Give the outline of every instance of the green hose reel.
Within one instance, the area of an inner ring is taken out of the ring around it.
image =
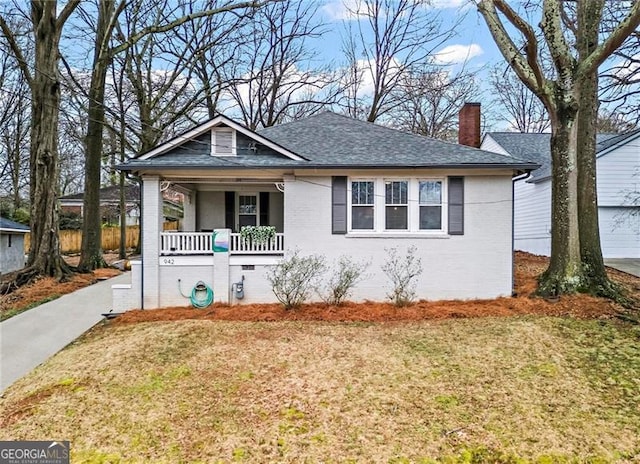
[[[192,290],[190,296],[184,295],[181,290],[180,285],[181,281],[178,278],[178,284],[179,290],[182,296],[190,299],[191,304],[194,308],[198,308],[200,309],[205,308],[211,305],[213,301],[214,297],[214,293],[212,289],[202,281],[198,281]]]

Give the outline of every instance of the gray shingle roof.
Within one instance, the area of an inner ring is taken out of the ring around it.
[[[508,152],[516,158],[528,160],[540,165],[540,168],[532,171],[531,182],[536,182],[544,180],[551,176],[550,133],[529,133],[507,132],[490,132],[489,135]],[[619,135],[606,133],[597,135],[597,141],[596,152],[598,153],[640,132],[640,129],[628,133]]]
[[[306,159],[293,160],[262,146],[254,150],[238,142],[238,157],[218,157],[210,156],[206,138],[196,141],[187,142],[180,147],[146,160],[132,160],[124,165],[124,169],[135,170],[149,168],[290,168],[382,168],[405,167],[447,167],[458,168],[489,167],[521,169],[534,169],[535,165],[520,159],[399,131],[330,112],[325,112],[307,118],[257,131],[259,135]]]
[[[15,230],[26,232],[25,233],[30,231],[29,227],[25,225],[16,222],[5,218],[4,217],[0,217],[0,230],[8,230],[6,229]]]

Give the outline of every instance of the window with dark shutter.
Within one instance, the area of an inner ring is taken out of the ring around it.
[[[451,235],[464,235],[464,177],[449,177],[448,180],[448,201],[449,205],[448,212],[448,233]]]
[[[269,224],[269,200],[270,196],[269,192],[260,192],[259,197],[259,205],[260,215],[259,224],[263,226],[267,226],[271,224]]]
[[[235,192],[231,191],[225,191],[225,228],[235,230],[235,224],[234,226],[235,218]]]
[[[347,230],[347,176],[334,176],[332,179],[332,234],[346,234]]]

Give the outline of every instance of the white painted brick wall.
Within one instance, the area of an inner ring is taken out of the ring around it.
[[[157,308],[159,305],[159,290],[158,259],[160,247],[160,232],[162,229],[162,205],[159,176],[145,176],[143,179],[143,205],[142,209],[143,213],[142,229],[143,283],[144,287],[143,296],[143,308]]]
[[[305,254],[317,253],[325,256],[329,262],[337,260],[342,255],[347,255],[356,260],[370,262],[367,272],[368,278],[358,286],[352,300],[384,300],[390,288],[387,277],[381,272],[381,266],[387,259],[385,248],[396,247],[402,252],[412,245],[416,246],[424,268],[418,282],[418,298],[431,300],[446,299],[490,298],[510,295],[512,290],[511,191],[511,178],[507,176],[465,176],[465,235],[445,238],[386,237],[360,238],[331,234],[331,177],[299,178],[285,182],[285,239],[288,250],[299,249]]]

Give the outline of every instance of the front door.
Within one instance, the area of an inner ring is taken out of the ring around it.
[[[258,225],[258,196],[254,194],[242,194],[238,196],[238,219],[239,229],[245,226],[254,226]]]

